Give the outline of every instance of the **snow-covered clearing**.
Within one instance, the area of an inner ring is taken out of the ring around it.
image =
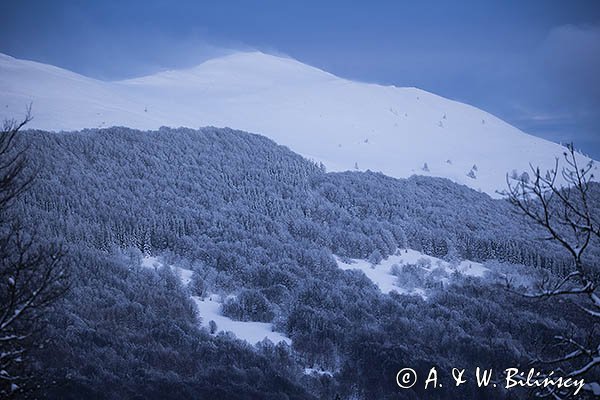
[[[191,282],[193,271],[175,266],[171,265],[170,267],[174,274],[179,277],[183,285],[187,285]],[[145,256],[142,260],[141,265],[146,268],[159,268],[163,265],[161,261],[156,257],[152,256]]]
[[[197,307],[201,321],[202,326],[210,330],[209,324],[211,320],[215,322],[217,327],[215,334],[221,332],[231,332],[238,338],[246,341],[251,344],[255,344],[266,338],[275,343],[283,341],[290,345],[292,340],[281,333],[273,331],[273,327],[271,323],[256,322],[250,321],[239,321],[233,320],[221,314],[221,307],[224,300],[221,296],[212,294],[203,299],[197,296],[190,296]],[[180,278],[183,285],[187,285],[190,283],[193,271],[175,266],[170,266],[174,273]],[[151,256],[145,256],[142,260],[141,267],[150,268],[160,268],[163,264],[157,257]]]
[[[339,257],[335,257],[339,267],[344,270],[357,269],[364,272],[367,277],[384,293],[388,293],[395,291],[401,294],[413,294],[425,297],[425,287],[402,285],[402,274],[398,277],[392,273],[392,268],[395,264],[400,268],[405,265],[415,265],[422,270],[424,274],[429,274],[439,268],[448,275],[456,271],[469,276],[482,277],[488,269],[479,263],[466,260],[460,262],[453,265],[443,260],[427,255],[415,250],[409,249],[403,249],[383,260],[379,263],[375,265],[366,260],[356,259],[350,259],[349,262],[345,262]],[[440,282],[447,282],[447,277],[442,276],[438,278]]]
[[[316,375],[323,376],[321,375],[331,376],[329,377],[333,376],[333,372],[326,370],[315,368],[305,368],[304,370],[304,374],[309,375]]]
[[[222,331],[235,333],[235,336],[252,344],[259,342],[266,338],[275,343],[283,341],[290,345],[292,340],[278,332],[274,332],[271,323],[240,321],[233,320],[221,314],[221,307],[222,303],[219,296],[211,295],[204,299],[194,296],[192,298],[196,304],[199,311],[199,314],[202,319],[202,325],[208,329],[211,320],[215,321],[217,328],[217,333]]]

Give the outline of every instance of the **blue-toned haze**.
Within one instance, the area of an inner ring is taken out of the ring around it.
[[[221,2],[115,1],[89,2],[60,0],[55,2],[37,1],[5,2],[0,5],[0,52],[55,65],[86,75],[109,80],[142,75],[166,69],[188,67],[213,57],[237,50],[257,49],[269,53],[284,54],[342,77],[363,81],[417,87],[482,108],[526,131],[556,142],[575,141],[576,145],[594,158],[600,159],[600,84],[597,72],[600,68],[600,4],[594,1],[412,2],[385,1],[356,4],[341,1],[319,2]]]

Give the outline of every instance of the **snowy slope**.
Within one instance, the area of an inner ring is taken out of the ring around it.
[[[426,288],[419,285],[415,286],[413,281],[410,285],[403,282],[403,274],[393,275],[393,266],[401,267],[410,264],[419,266],[424,276],[428,275],[438,267],[437,275],[432,277],[433,281],[447,282],[447,275],[457,272],[467,276],[482,277],[489,270],[481,264],[473,261],[465,260],[452,264],[438,258],[427,255],[415,250],[410,249],[398,250],[399,251],[374,265],[367,260],[353,259],[345,261],[336,256],[336,261],[340,269],[349,270],[355,269],[361,271],[384,293],[389,293],[395,291],[401,294],[413,294],[424,296]],[[439,272],[443,272],[443,276],[439,276]]]
[[[51,130],[63,130],[120,125],[144,129],[155,129],[161,126],[227,126],[265,135],[303,155],[323,163],[331,170],[372,169],[398,178],[418,174],[444,177],[494,195],[495,190],[505,188],[505,173],[529,170],[529,163],[551,169],[555,158],[564,152],[561,146],[526,134],[482,110],[414,88],[402,88],[349,81],[291,59],[253,52],[234,54],[209,61],[190,69],[164,72],[149,76],[117,82],[102,82],[51,66],[0,55],[0,117],[18,117],[32,100],[35,119],[29,126]]]
[[[249,321],[237,321],[221,314],[221,310],[223,301],[222,296],[210,294],[205,298],[201,298],[197,296],[191,296],[198,310],[201,323],[204,328],[209,329],[209,325],[210,321],[215,321],[217,329],[215,334],[222,332],[231,332],[238,338],[246,341],[251,344],[255,344],[267,338],[274,343],[278,343],[282,341],[290,345],[292,340],[281,333],[274,331],[272,323],[268,323]],[[184,286],[187,286],[192,280],[193,271],[172,265],[170,267],[174,273],[178,276]],[[162,268],[163,263],[158,257],[150,256],[145,256],[141,261],[140,267],[154,269]]]
[[[251,344],[255,344],[265,339],[269,339],[272,343],[278,343],[282,341],[291,346],[291,339],[281,333],[274,331],[271,323],[267,323],[250,321],[239,321],[233,320],[221,314],[222,303],[218,301],[219,296],[211,295],[204,299],[194,296],[192,298],[198,308],[199,314],[202,319],[202,326],[208,329],[210,321],[216,321],[217,332],[231,332],[238,338],[246,341]]]

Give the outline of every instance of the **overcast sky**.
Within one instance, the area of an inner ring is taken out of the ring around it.
[[[366,1],[359,4],[352,1],[162,1],[154,0],[134,1],[14,0],[0,2],[0,51],[13,56],[52,64],[94,77],[109,80],[142,75],[165,69],[193,66],[209,58],[237,50],[259,50],[274,54],[284,54],[342,77],[363,81],[402,86],[414,86],[479,107],[496,115],[527,132],[558,142],[574,141],[578,148],[600,161],[600,1],[532,1]]]

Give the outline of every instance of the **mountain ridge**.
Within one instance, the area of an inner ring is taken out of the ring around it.
[[[120,125],[140,129],[155,129],[161,126],[181,126],[195,128],[202,126],[229,127],[262,134],[317,162],[321,162],[330,170],[373,170],[395,177],[407,177],[415,174],[444,177],[494,196],[506,186],[506,175],[529,170],[529,164],[546,169],[554,168],[555,157],[561,157],[564,150],[562,146],[525,133],[483,110],[412,87],[405,88],[350,81],[292,59],[255,52],[243,52],[209,60],[193,68],[165,71],[137,78],[118,81],[100,81],[59,68],[5,56],[0,59],[0,118],[19,118],[26,104],[32,102],[34,118],[29,127],[50,130],[72,130]],[[588,157],[580,156],[581,163],[589,161]]]

